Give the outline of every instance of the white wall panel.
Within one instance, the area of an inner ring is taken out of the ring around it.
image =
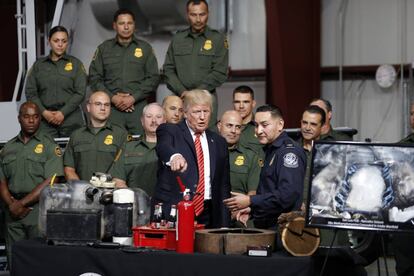
[[[343,60],[343,66],[358,66],[389,63],[395,64],[410,63],[414,60],[414,12],[414,1],[408,0],[349,0],[345,14],[344,27]],[[403,91],[401,79],[397,81],[390,89],[383,90],[372,80],[363,80],[345,81],[342,87],[338,81],[322,81],[322,96],[330,100],[338,112],[334,113],[334,125],[344,125],[356,128],[360,131],[356,137],[358,141],[369,137],[375,141],[396,142],[407,134],[407,127],[404,123],[404,119],[409,116],[407,108],[407,101],[413,91],[409,91],[409,96]],[[339,8],[344,1],[323,0],[321,12],[321,66],[339,66],[341,54],[339,19]],[[343,90],[344,98],[340,97]]]

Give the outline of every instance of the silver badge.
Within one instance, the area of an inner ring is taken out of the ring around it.
[[[292,153],[286,153],[283,158],[284,162],[284,166],[290,168],[297,168],[298,166],[298,158],[296,154]]]

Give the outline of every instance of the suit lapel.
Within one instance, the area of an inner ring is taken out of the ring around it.
[[[205,131],[208,143],[209,150],[210,166],[210,179],[214,179],[215,168],[216,164],[216,150],[215,143],[216,143],[212,137],[210,131],[208,130]]]
[[[181,129],[183,132],[183,136],[185,141],[189,146],[190,147],[195,158],[196,158],[196,154],[194,142],[185,120],[184,120],[179,123],[180,130]]]

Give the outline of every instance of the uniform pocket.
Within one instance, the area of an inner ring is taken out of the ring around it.
[[[43,154],[38,156],[33,155],[29,155],[27,158],[28,162],[28,169],[30,173],[31,176],[39,177],[43,178],[44,176],[44,169],[47,158]]]
[[[74,145],[74,152],[78,153],[85,152],[92,150],[92,145],[88,143],[89,144],[80,144]]]
[[[230,171],[233,173],[240,174],[248,174],[248,167],[244,165],[239,166],[237,165],[232,164],[230,167]]]
[[[203,50],[198,53],[199,60],[199,66],[202,68],[211,68],[213,59],[214,59],[214,51],[212,50]]]
[[[192,51],[192,45],[185,44],[183,45],[176,45],[174,49],[174,55],[176,56],[180,56],[191,55]]]
[[[3,167],[5,171],[4,172],[5,176],[11,176],[15,174],[16,170],[16,163],[15,165],[16,160],[16,156],[14,155],[11,155],[4,157],[2,163],[3,163]]]
[[[136,58],[138,57],[133,57],[129,60],[128,65],[127,75],[128,73],[129,75],[129,79],[132,79],[143,78],[145,74],[144,71],[145,66],[144,57]]]

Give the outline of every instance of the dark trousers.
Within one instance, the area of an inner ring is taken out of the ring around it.
[[[198,216],[196,218],[197,223],[200,224],[204,224],[206,229],[211,227],[212,218],[211,220],[212,213],[211,200],[205,200],[204,203],[204,209],[202,213]]]

